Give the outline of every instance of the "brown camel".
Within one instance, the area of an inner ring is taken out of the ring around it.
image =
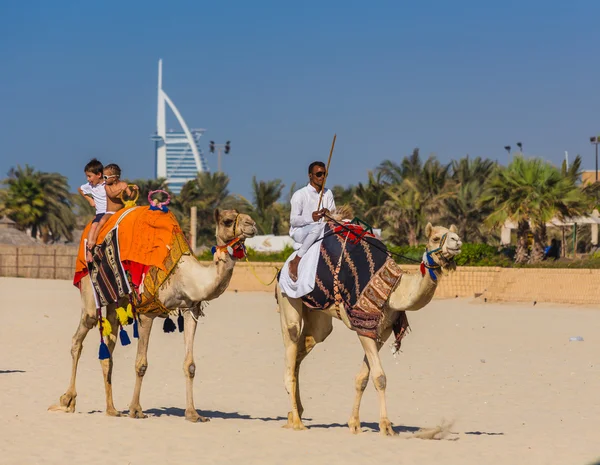
[[[392,425],[387,415],[385,396],[386,378],[379,356],[379,351],[392,332],[392,327],[398,316],[397,312],[420,310],[431,301],[443,272],[455,268],[454,257],[461,252],[462,243],[453,224],[449,229],[440,226],[434,227],[429,223],[426,229],[428,255],[432,257],[435,263],[431,270],[435,277],[435,281],[429,272],[403,275],[393,291],[383,309],[383,315],[379,330],[380,337],[378,341],[365,336],[358,335],[365,353],[361,370],[356,377],[355,383],[356,395],[352,412],[348,425],[353,433],[360,433],[359,409],[363,393],[367,386],[370,373],[378,394],[380,409],[380,432],[385,435],[394,435]],[[288,414],[288,421],[285,427],[300,430],[306,429],[301,418],[304,410],[300,399],[299,378],[300,364],[317,343],[323,342],[332,331],[332,317],[340,319],[349,325],[348,319],[344,308],[332,306],[324,310],[313,310],[304,305],[300,298],[288,298],[278,286],[276,290],[285,350],[285,387],[290,397],[292,409]]]
[[[194,406],[193,393],[193,382],[195,374],[195,365],[193,355],[193,344],[198,318],[201,313],[201,304],[219,297],[228,287],[233,271],[235,261],[224,247],[216,251],[214,263],[210,266],[203,266],[191,255],[183,255],[171,276],[159,289],[158,296],[165,307],[170,310],[182,309],[184,318],[184,333],[185,355],[183,368],[186,379],[186,405],[185,418],[193,422],[209,420],[198,414]],[[82,312],[78,328],[73,337],[71,350],[72,360],[71,380],[66,392],[61,396],[59,404],[51,406],[49,410],[55,411],[74,412],[77,394],[75,386],[78,362],[81,354],[83,341],[88,333],[98,322],[92,286],[88,278],[81,281]],[[135,418],[144,418],[140,400],[142,380],[148,366],[147,353],[150,334],[154,319],[167,315],[158,313],[139,313],[139,337],[135,367],[136,381],[133,397],[129,409],[129,416]],[[257,231],[255,222],[246,214],[241,214],[234,210],[215,211],[217,246],[224,246],[238,238],[244,240],[255,235]],[[106,398],[106,414],[113,416],[120,415],[113,403],[112,384],[113,353],[116,342],[116,334],[112,334],[106,339],[111,358],[100,361],[103,370]],[[108,305],[107,310],[107,318],[113,328],[118,328],[116,312],[117,305]],[[123,300],[120,305],[127,304],[127,300]]]

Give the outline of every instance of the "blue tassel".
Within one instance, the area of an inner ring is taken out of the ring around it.
[[[124,346],[129,345],[131,342],[129,337],[126,331],[121,327],[119,334],[121,345]]]
[[[110,358],[110,353],[106,344],[102,338],[101,341],[99,349],[99,358],[100,360],[104,360]]]
[[[139,338],[138,326],[138,322],[137,319],[134,319],[133,326],[133,337],[135,338]]]
[[[163,326],[163,331],[166,333],[170,333],[175,331],[176,327],[172,320],[168,317],[166,317]]]
[[[180,311],[177,321],[178,328],[180,333],[184,331],[184,319],[182,314]]]

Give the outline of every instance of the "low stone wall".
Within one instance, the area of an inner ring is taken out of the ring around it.
[[[29,278],[62,279],[73,279],[77,252],[77,248],[72,246],[19,246],[19,247],[4,245],[0,245],[0,276],[22,277]]]
[[[517,269],[493,267],[459,267],[456,271],[443,278],[436,293],[435,298],[480,297],[492,302],[550,302],[568,304],[600,304],[600,270],[592,269]],[[0,245],[0,276],[12,276],[32,278],[63,279],[72,280],[74,272],[77,248],[68,246],[17,247]],[[251,263],[241,262],[235,266],[229,290],[241,292],[255,291],[274,292],[274,277],[283,264],[260,262]],[[402,268],[408,273],[419,273],[419,267],[415,265],[403,265]]]
[[[600,270],[592,269],[517,269],[494,267],[459,267],[456,271],[444,277],[440,282],[435,298],[477,297],[484,298],[491,302],[544,302],[570,304],[600,304]],[[241,263],[236,266],[229,289],[240,291],[274,291],[274,284],[266,286],[260,283],[256,276],[266,284],[273,279],[276,267],[280,268],[282,265],[278,263],[256,263],[249,265]],[[419,267],[415,265],[403,265],[402,268],[408,273],[419,273]]]

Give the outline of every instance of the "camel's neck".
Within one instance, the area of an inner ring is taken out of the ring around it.
[[[204,284],[208,297],[202,300],[212,300],[220,296],[228,288],[232,275],[235,264],[235,260],[227,253],[223,253],[222,258],[210,266],[211,274],[215,277]]]
[[[434,296],[441,274],[439,270],[434,271],[437,278],[434,282],[430,274],[428,269],[424,276],[420,273],[402,275],[400,283],[392,293],[389,300],[389,308],[396,311],[419,310],[429,303]]]
[[[222,259],[207,266],[200,264],[193,256],[184,256],[171,277],[160,290],[159,297],[165,306],[169,308],[183,307],[182,308],[194,306],[200,302],[212,300],[220,296],[227,288],[231,279],[235,262],[227,253]]]

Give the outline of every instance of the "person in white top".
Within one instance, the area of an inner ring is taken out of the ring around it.
[[[87,240],[86,261],[92,262],[92,251],[94,247],[100,221],[107,211],[107,199],[105,185],[102,181],[104,168],[101,162],[94,158],[85,166],[84,171],[89,182],[85,184],[78,189],[80,194],[89,202],[91,206],[95,208],[95,216],[88,234]]]
[[[309,184],[294,193],[291,199],[290,229],[289,234],[295,242],[301,245],[295,257],[289,262],[289,275],[293,281],[297,281],[298,267],[301,259],[319,237],[325,225],[323,218],[335,211],[335,203],[331,190],[324,188],[324,184],[326,176],[326,165],[322,162],[318,161],[310,164],[308,170]],[[324,189],[320,207],[319,206],[319,198],[323,189]]]

